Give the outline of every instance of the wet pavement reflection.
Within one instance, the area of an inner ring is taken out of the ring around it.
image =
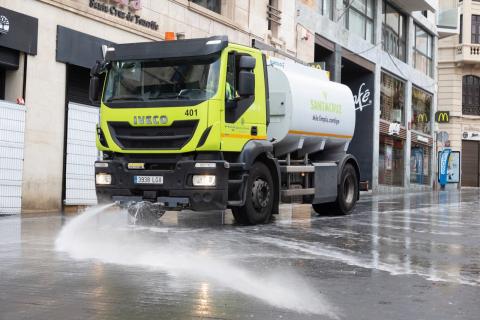
[[[321,217],[314,214],[308,205],[283,204],[279,215],[268,225],[245,227],[235,225],[231,212],[189,213],[168,212],[157,226],[132,226],[127,223],[126,212],[112,207],[95,207],[74,218],[56,215],[29,217],[0,217],[0,319],[291,319],[478,319],[480,312],[480,192],[476,189],[468,189],[461,192],[426,193],[371,196],[364,194],[353,215],[338,217]]]

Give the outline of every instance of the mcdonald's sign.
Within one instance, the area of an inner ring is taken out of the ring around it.
[[[437,111],[435,114],[435,121],[438,123],[449,123],[449,111]]]
[[[427,114],[425,113],[421,113],[417,115],[417,119],[416,119],[417,121],[415,122],[420,123],[426,123],[430,120],[427,118],[429,118]]]

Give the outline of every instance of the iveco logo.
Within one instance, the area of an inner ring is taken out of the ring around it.
[[[153,124],[165,124],[168,122],[168,118],[165,116],[134,116],[133,123],[134,125]]]

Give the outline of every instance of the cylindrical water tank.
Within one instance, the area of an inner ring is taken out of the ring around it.
[[[303,153],[309,153],[336,148],[346,148],[353,135],[355,127],[355,110],[353,94],[347,86],[337,83],[328,80],[325,72],[314,68],[291,62],[270,58],[267,63],[269,91],[270,121],[268,128],[268,138],[274,142],[276,155],[281,155],[299,150]]]

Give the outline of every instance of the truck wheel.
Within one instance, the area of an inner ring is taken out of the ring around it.
[[[354,168],[351,164],[346,164],[343,169],[340,182],[337,193],[337,198],[335,202],[329,203],[312,204],[314,211],[321,215],[343,215],[348,213],[352,211],[356,204],[359,190],[359,186],[358,177]]]
[[[241,224],[251,225],[268,222],[272,214],[274,195],[274,186],[272,177],[270,171],[264,163],[257,162],[251,167],[246,187],[247,191],[245,205],[240,207],[232,207],[232,212],[236,221]]]

